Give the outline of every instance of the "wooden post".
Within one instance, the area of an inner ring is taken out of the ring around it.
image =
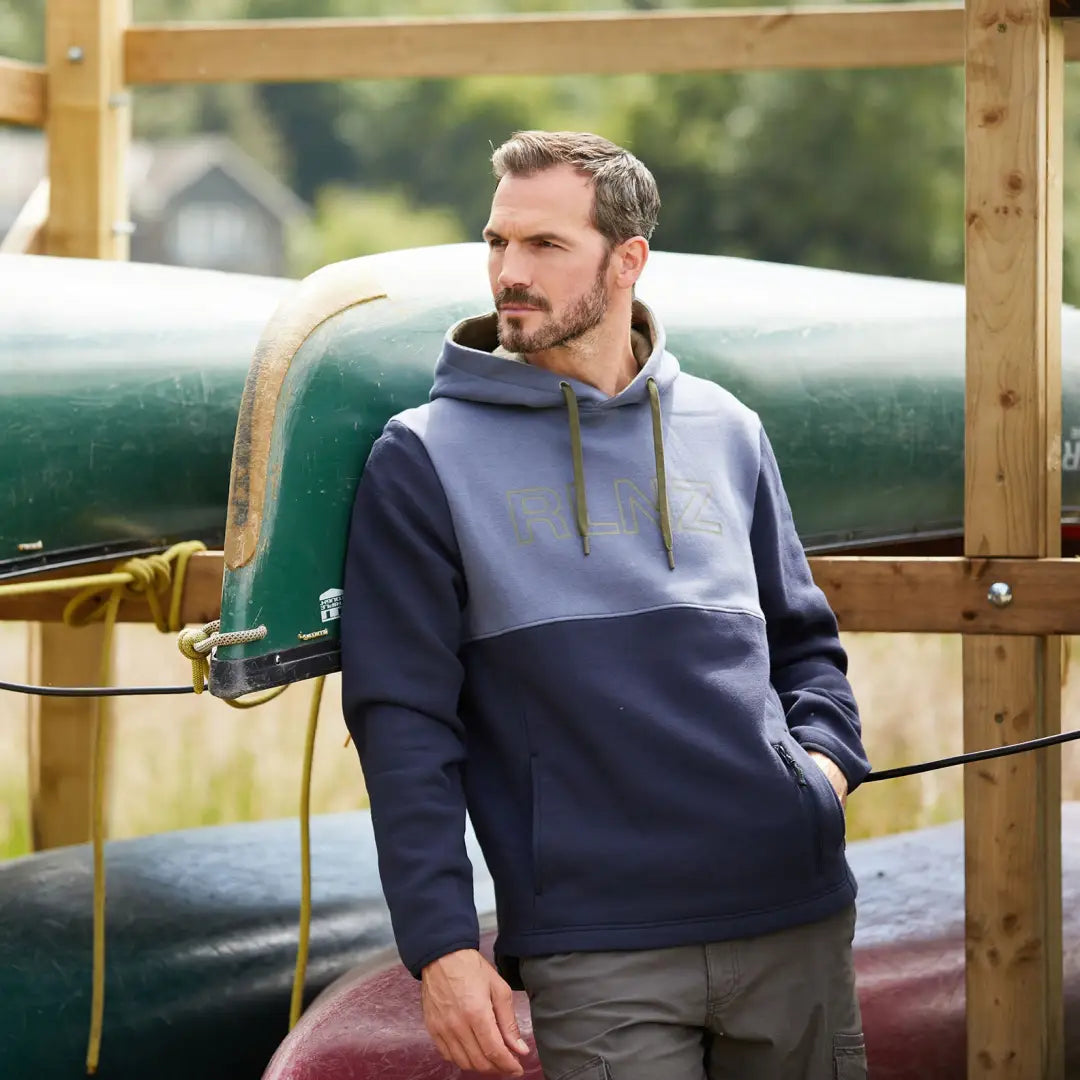
[[[121,83],[122,34],[129,20],[129,0],[50,0],[46,6],[46,63],[48,78],[46,130],[49,147],[49,213],[46,228],[46,249],[49,254],[89,258],[126,258],[128,253],[127,202],[124,172],[131,114]],[[32,836],[36,847],[85,841],[90,837],[90,735],[97,706],[93,699],[31,699],[29,717],[31,746],[30,777]],[[54,685],[95,685],[100,678],[103,638],[99,629],[70,629],[62,625],[35,625],[32,629],[30,682]]]
[[[967,391],[965,546],[967,556],[1051,557],[1060,554],[1060,386],[1061,225],[1060,146],[1063,136],[1062,69],[1064,56],[1061,26],[1050,22],[1045,0],[968,0],[966,8],[966,173]],[[1060,757],[1056,751],[1040,751],[965,767],[966,904],[968,1077],[1061,1080],[1063,1069],[1060,830]],[[965,748],[975,749],[1048,734],[1060,729],[1060,653],[1057,637],[965,637],[963,653]]]

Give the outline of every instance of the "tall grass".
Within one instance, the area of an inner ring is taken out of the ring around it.
[[[297,684],[271,703],[249,711],[236,711],[209,696],[116,699],[108,813],[110,836],[126,837],[186,827],[296,815],[310,684]],[[862,634],[845,638],[851,661],[850,672],[863,715],[865,743],[874,766],[880,769],[961,751],[961,655],[958,637]],[[962,816],[962,772],[956,768],[867,786],[854,794],[848,805],[848,831],[851,839],[901,831]],[[327,679],[316,743],[312,797],[313,813],[363,807],[367,800],[354,748],[345,748],[338,679]],[[26,853],[29,846],[25,702],[15,694],[0,694],[0,858]],[[116,645],[117,681],[182,683],[189,672],[171,637],[144,626],[120,626]],[[0,624],[0,669],[3,678],[21,680],[26,674],[26,627],[20,624]],[[1075,743],[1063,748],[1064,797],[1080,799],[1080,757]],[[1070,680],[1064,691],[1063,726],[1080,725],[1080,680]]]

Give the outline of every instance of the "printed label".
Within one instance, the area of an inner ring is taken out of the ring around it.
[[[341,615],[341,606],[343,591],[337,588],[328,590],[319,595],[321,622],[328,622],[340,619]]]

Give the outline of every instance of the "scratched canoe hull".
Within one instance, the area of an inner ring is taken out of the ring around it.
[[[875,1080],[956,1080],[966,1075],[964,962],[964,868],[962,822],[956,823],[850,843],[847,855],[860,886],[854,955],[871,1078]],[[323,992],[278,1049],[262,1080],[387,1080],[449,1080],[478,1076],[443,1063],[424,1032],[417,984],[391,953],[374,954]],[[1080,1078],[1080,802],[1063,805],[1065,1077]],[[525,1039],[533,1045],[527,1000],[519,993],[514,1004]],[[527,1080],[543,1080],[534,1050],[525,1062]],[[1010,948],[1008,938],[996,942],[1003,952]],[[493,935],[486,935],[483,946],[489,954]],[[1024,939],[1017,937],[1011,947],[1022,951]]]
[[[107,918],[106,998],[99,1078],[112,1080],[256,1080],[287,1031],[297,943],[300,890],[298,822],[287,820],[186,830],[106,844]],[[92,859],[87,844],[0,862],[0,1077],[12,1080],[65,1080],[82,1076],[90,1016]],[[369,813],[318,815],[312,819],[313,914],[306,1001],[348,969],[393,945],[389,917],[380,887]],[[494,906],[493,890],[472,834],[467,843],[476,871],[475,900],[480,911]]]
[[[0,257],[0,577],[124,552],[156,550],[178,539],[197,538],[216,548],[224,542],[229,475],[242,389],[261,333],[281,300],[296,289],[296,282],[190,269],[30,256]],[[669,325],[671,343],[689,369],[721,382],[762,414],[773,438],[807,547],[820,551],[959,536],[962,521],[963,295],[959,287],[709,257],[656,253],[640,288]],[[390,413],[426,399],[434,357],[447,324],[489,305],[481,248],[464,245],[375,256],[353,263],[380,283],[387,298],[343,311],[309,338],[301,352],[307,362],[322,349],[327,376],[340,363],[334,410],[311,420],[333,446],[346,431],[351,436],[336,463],[347,481],[355,477],[374,433]],[[1080,320],[1074,310],[1064,312],[1065,389],[1064,520],[1080,521]],[[348,502],[347,484],[330,495],[335,507]],[[308,388],[325,401],[327,387]]]
[[[662,317],[671,347],[687,371],[722,384],[760,413],[774,443],[801,536],[811,552],[954,542],[962,532],[964,454],[964,292],[960,286],[874,277],[708,256],[654,253],[638,291]],[[434,358],[449,324],[490,305],[482,246],[460,245],[366,257],[319,271],[281,308],[264,338],[241,404],[225,548],[222,631],[266,625],[265,639],[218,650],[211,669],[212,692],[226,697],[334,670],[339,666],[337,601],[350,505],[369,447],[390,413],[427,400]],[[1071,437],[1080,426],[1080,315],[1071,307],[1063,312],[1065,424],[1064,520],[1076,521],[1080,507],[1080,441]],[[590,492],[590,503],[604,522],[619,518],[611,492]],[[672,509],[678,519],[695,512],[685,501]]]
[[[197,538],[216,548],[222,543],[230,457],[241,390],[258,336],[292,282],[213,272],[112,262],[27,256],[0,256],[0,541],[0,577],[125,552],[157,550],[178,539]]]

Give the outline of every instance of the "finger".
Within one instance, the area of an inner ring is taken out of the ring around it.
[[[484,1058],[498,1069],[512,1075],[521,1075],[521,1068],[517,1059],[507,1047],[495,1019],[494,1011],[489,1008],[485,1016],[474,1018],[472,1029],[472,1033]]]
[[[495,987],[492,994],[492,1001],[496,1023],[507,1047],[523,1056],[529,1054],[529,1047],[521,1036],[513,1003],[513,996],[508,987]]]
[[[487,1065],[478,1049],[475,1061],[460,1038],[448,1032],[445,1039],[450,1055],[449,1059],[462,1070],[486,1071]]]
[[[452,1038],[461,1051],[468,1063],[468,1067],[479,1072],[492,1072],[492,1065],[482,1048],[475,1031],[476,1027],[480,1026],[480,1022],[477,1018],[461,1013],[455,1019],[454,1025],[447,1033],[448,1039]]]
[[[431,1038],[434,1045],[441,1057],[448,1062],[452,1062],[453,1058],[444,1038],[440,1035],[431,1034]]]

